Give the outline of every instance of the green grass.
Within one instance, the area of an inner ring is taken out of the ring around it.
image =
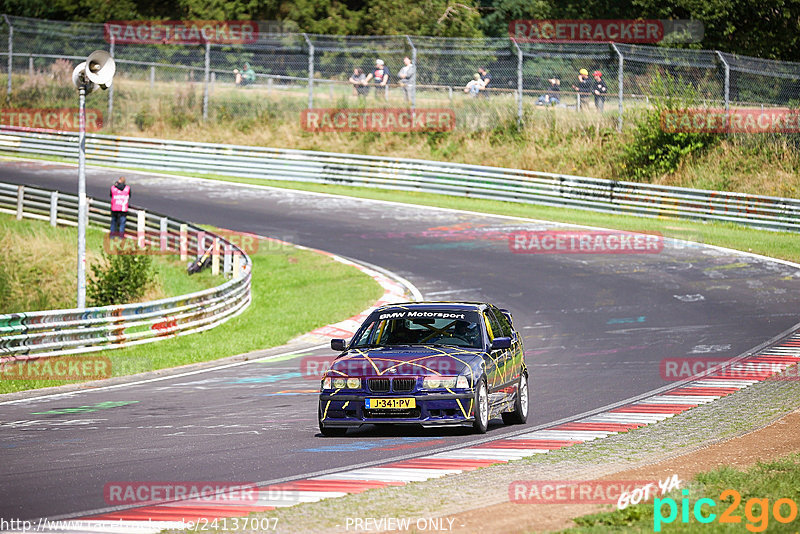
[[[205,361],[280,345],[297,336],[321,326],[347,318],[365,309],[380,297],[382,290],[371,278],[357,270],[320,254],[262,241],[257,252],[253,255],[252,302],[247,310],[219,327],[203,332],[136,346],[106,351],[102,354],[111,358],[112,376],[122,376]],[[198,285],[215,285],[222,282],[221,277],[211,277],[208,270],[190,277],[186,275],[182,262],[180,270],[162,264],[158,269],[163,285],[177,294],[203,289]],[[0,394],[30,389],[62,385],[70,382],[47,380],[0,380]],[[198,284],[205,281],[211,284]]]
[[[685,496],[679,491],[672,491],[666,499],[674,499],[677,517],[669,524],[660,521],[661,532],[670,533],[775,532],[797,532],[798,518],[787,524],[783,524],[776,520],[773,511],[774,503],[781,498],[793,501],[796,510],[800,503],[800,454],[794,454],[777,460],[758,464],[744,471],[727,466],[697,475],[691,483],[681,485],[690,492]],[[563,532],[586,534],[604,532],[654,532],[655,525],[654,516],[657,505],[662,517],[670,517],[670,506],[665,503],[659,504],[651,502],[630,506],[626,509],[589,515],[573,519],[579,525]],[[694,516],[694,506],[700,498],[710,498],[717,504],[712,509],[707,503],[702,506],[702,515],[716,514],[714,521],[707,524],[700,523]],[[736,524],[720,523],[720,517],[728,509],[731,518],[738,517],[740,522]],[[688,499],[688,519],[685,524],[682,520],[682,498]],[[724,491],[729,489],[737,491],[741,498],[737,506],[733,493],[720,498]],[[790,516],[790,505],[782,504],[780,512],[784,517]],[[760,501],[766,499],[767,509],[762,509]]]

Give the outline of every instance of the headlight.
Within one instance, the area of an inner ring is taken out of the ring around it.
[[[443,376],[427,376],[423,378],[423,389],[450,389],[457,387],[458,377],[452,376],[453,377]]]
[[[326,377],[323,381],[323,388],[326,389],[347,389],[361,389],[361,378],[350,378],[338,377],[334,378]]]

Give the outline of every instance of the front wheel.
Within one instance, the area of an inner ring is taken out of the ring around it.
[[[504,423],[509,424],[523,424],[527,421],[529,404],[529,391],[528,378],[526,374],[522,373],[520,376],[517,393],[514,405],[514,411],[501,413]]]
[[[483,434],[487,432],[488,426],[488,415],[489,411],[487,386],[485,380],[481,379],[478,385],[475,396],[475,419],[473,425],[474,431],[479,434]]]

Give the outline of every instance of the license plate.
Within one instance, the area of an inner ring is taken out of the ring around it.
[[[415,398],[368,398],[365,400],[367,409],[410,409],[415,408]]]

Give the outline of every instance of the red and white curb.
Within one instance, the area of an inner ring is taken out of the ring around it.
[[[482,443],[478,445],[372,467],[353,469],[291,482],[258,488],[258,500],[235,506],[194,501],[179,501],[130,509],[74,519],[81,528],[52,530],[58,532],[156,533],[163,529],[184,529],[194,526],[189,522],[246,516],[254,512],[260,512],[362,492],[371,489],[423,481],[515,460],[624,432],[658,422],[703,404],[709,403],[771,377],[800,362],[800,333],[796,333],[778,344],[736,362],[746,370],[737,372],[733,380],[724,370],[716,371],[662,393],[604,412],[544,429]],[[796,374],[788,379],[798,379]]]

